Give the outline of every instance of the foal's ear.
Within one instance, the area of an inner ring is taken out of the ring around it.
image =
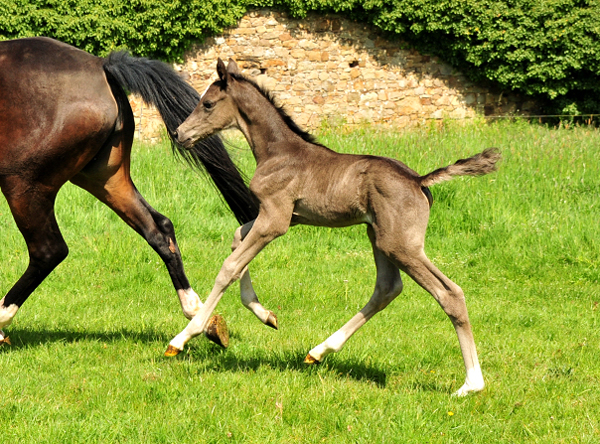
[[[218,57],[217,67],[217,71],[219,78],[223,83],[227,84],[227,82],[230,76],[222,59]]]
[[[231,74],[237,75],[241,75],[241,73],[237,64],[232,58],[229,58],[227,67],[227,71]]]

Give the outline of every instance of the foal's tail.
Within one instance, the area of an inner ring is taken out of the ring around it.
[[[192,166],[199,169],[205,169],[240,223],[245,223],[256,218],[258,211],[257,202],[245,183],[239,171],[233,162],[219,137],[215,136],[199,142],[192,148],[187,150],[177,144],[172,135],[176,129],[194,110],[200,98],[199,94],[188,84],[168,65],[159,61],[133,57],[126,52],[113,52],[104,61],[104,69],[125,89],[140,96],[144,102],[157,108],[167,128],[174,152],[178,154]]]
[[[429,187],[438,183],[452,179],[453,176],[481,176],[492,172],[497,169],[496,164],[501,158],[501,154],[497,148],[488,148],[481,153],[469,158],[459,160],[453,164],[436,170],[420,178],[422,187]]]

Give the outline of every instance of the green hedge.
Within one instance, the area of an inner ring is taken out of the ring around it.
[[[37,35],[49,35],[101,56],[116,48],[129,47],[135,54],[168,60],[178,60],[190,43],[221,32],[224,27],[234,25],[249,8],[258,6],[287,11],[299,18],[311,12],[321,13],[334,12],[367,22],[388,33],[398,35],[421,51],[436,55],[460,69],[474,81],[489,80],[503,88],[548,101],[547,112],[600,113],[600,0],[234,0],[184,0],[162,1],[134,0],[128,2],[115,0],[0,0],[0,39]]]
[[[168,60],[179,60],[190,43],[209,35],[220,33],[224,27],[235,25],[246,10],[245,3],[234,0],[179,0],[167,1],[133,0],[0,0],[0,39],[5,39],[41,35],[53,37],[98,55],[104,55],[115,49],[128,48],[137,55]]]

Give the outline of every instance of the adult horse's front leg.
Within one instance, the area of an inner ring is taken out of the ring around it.
[[[286,217],[282,212],[274,212],[274,217],[268,217],[268,211],[263,203],[261,212],[247,235],[240,244],[226,260],[217,276],[212,290],[205,303],[198,313],[190,322],[186,328],[171,341],[164,356],[174,356],[180,353],[188,341],[206,331],[210,317],[225,291],[233,282],[241,277],[247,270],[247,266],[256,255],[269,243],[286,232],[289,227],[290,217]]]

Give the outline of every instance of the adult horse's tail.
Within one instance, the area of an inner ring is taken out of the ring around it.
[[[192,166],[201,169],[205,169],[240,223],[245,223],[256,218],[258,211],[258,205],[245,183],[239,171],[231,159],[218,135],[197,143],[192,149],[186,150],[173,139],[172,135],[177,128],[195,108],[200,98],[199,94],[188,84],[168,65],[159,61],[133,57],[125,52],[113,52],[104,60],[104,69],[125,89],[140,96],[144,102],[157,108],[165,124],[175,152],[176,152]]]

